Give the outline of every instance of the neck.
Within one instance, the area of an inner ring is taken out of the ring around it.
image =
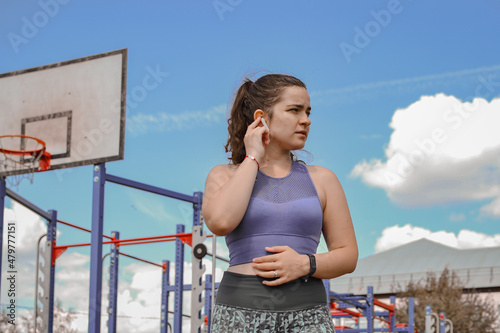
[[[292,160],[290,155],[290,151],[287,150],[277,151],[270,149],[266,149],[266,152],[260,164],[260,169],[265,173],[270,176],[277,177],[281,177],[286,176],[290,172],[292,164]]]

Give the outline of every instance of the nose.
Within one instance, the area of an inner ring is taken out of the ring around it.
[[[305,126],[309,126],[311,124],[311,120],[310,119],[306,113],[303,113],[302,117],[300,119],[300,124]]]

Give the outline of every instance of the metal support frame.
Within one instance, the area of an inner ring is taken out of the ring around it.
[[[118,287],[119,265],[119,248],[118,244],[114,243],[111,246],[110,258],[109,275],[109,288],[108,321],[108,333],[117,333],[117,305]],[[114,240],[119,240],[120,234],[118,231],[112,231],[111,235]]]
[[[1,280],[2,265],[3,251],[2,253],[3,245],[3,237],[4,215],[5,204],[6,192],[6,181],[5,177],[0,177],[0,297],[1,295],[1,284],[2,278]]]
[[[212,293],[212,281],[213,277],[211,274],[208,274],[204,277],[206,278],[205,283],[205,308],[204,306],[205,313],[207,317],[207,328],[206,333],[210,333],[211,329],[212,311],[211,312],[212,302],[212,297],[216,297]]]
[[[41,320],[41,331],[51,333],[53,332],[53,317],[54,295],[54,289],[55,261],[53,249],[56,243],[57,219],[57,213],[54,209],[49,212],[51,218],[48,222],[46,239],[45,244],[41,252],[41,256],[43,260],[43,265],[41,265],[40,271],[42,272],[43,278],[35,282],[40,285],[42,292],[42,296],[40,293],[36,295],[37,301],[41,304],[41,308],[36,306],[37,312],[35,315],[35,322],[39,316]]]
[[[191,333],[201,333],[201,327],[204,321],[201,315],[201,311],[205,304],[202,295],[204,289],[203,278],[206,268],[202,262],[202,258],[197,258],[194,250],[192,252],[192,276],[191,299]],[[193,249],[198,245],[203,243],[206,238],[206,235],[203,231],[203,226],[200,224],[194,224],[192,232],[192,243]]]
[[[449,319],[446,318],[445,312],[440,312],[439,314],[432,312],[432,308],[430,305],[426,305],[425,320],[425,333],[453,333],[453,322]]]
[[[372,286],[368,286],[367,291],[367,301],[366,299],[367,306],[366,311],[367,327],[367,332],[373,332],[374,326],[374,301],[373,288]]]
[[[182,313],[183,295],[184,287],[183,289],[184,267],[184,244],[181,239],[177,238],[175,242],[176,251],[175,264],[175,287],[174,310],[174,333],[182,333]],[[176,233],[185,233],[185,226],[182,224],[178,224],[176,227]]]
[[[106,174],[105,163],[94,165],[94,173],[93,178],[94,182],[93,195],[91,245],[91,266],[89,308],[89,333],[99,333],[100,327],[102,284],[102,249],[104,202],[104,191],[105,183],[109,182],[180,200],[193,203],[194,207],[194,214],[193,225],[199,225],[201,220],[201,212],[202,192],[196,192],[191,196],[146,184],[113,175]],[[174,331],[178,333],[182,332],[182,305],[183,297],[182,292],[186,289],[183,285],[183,279],[184,245],[182,239],[176,238],[175,287],[175,300]],[[177,225],[177,234],[184,233],[185,228],[184,225]],[[165,327],[168,326],[167,315],[165,315]]]
[[[327,295],[338,304],[338,309],[347,312],[343,315],[337,317],[351,317],[355,315],[357,317],[364,317],[366,320],[366,328],[360,328],[358,321],[355,328],[339,328],[336,332],[343,333],[359,333],[363,332],[367,333],[380,332],[402,332],[413,333],[415,328],[414,319],[414,300],[411,296],[408,301],[409,322],[406,327],[397,327],[395,320],[396,315],[395,300],[394,295],[390,299],[390,304],[386,304],[374,298],[373,286],[368,286],[366,296],[355,296],[352,294],[340,294],[327,290]],[[374,328],[374,318],[382,319],[389,324],[389,328]],[[375,311],[375,306],[383,308],[385,311]],[[346,309],[354,307],[360,312],[354,312]]]
[[[164,267],[162,272],[162,276],[161,307],[161,318],[160,333],[167,333],[168,329],[168,313],[169,295],[168,288],[170,281],[169,275],[170,271],[170,263],[168,260],[164,260],[163,263]]]
[[[414,302],[414,297],[409,297],[408,302],[408,331],[409,333],[413,333],[415,330],[415,321]]]
[[[194,244],[202,244],[206,237],[203,231],[202,218],[201,214],[202,192],[196,192],[191,196],[171,191],[153,186],[106,174],[105,163],[94,165],[93,180],[92,222],[91,234],[91,248],[88,332],[95,333],[100,332],[101,320],[102,272],[102,258],[105,187],[106,181],[193,203],[193,230],[195,235]],[[36,295],[36,302],[42,306],[39,312],[43,327],[38,327],[44,332],[52,332],[53,320],[54,291],[56,235],[57,225],[57,212],[53,210],[46,212],[6,187],[5,178],[0,178],[0,235],[3,228],[5,201],[7,196],[49,221],[46,244],[40,249],[44,264],[39,266],[42,275],[36,283],[41,286],[42,294]],[[165,260],[162,281],[162,317],[161,332],[168,332],[168,308],[169,292],[175,292],[174,327],[174,332],[178,333],[182,332],[182,310],[183,292],[192,289],[192,285],[184,285],[184,243],[186,239],[179,236],[176,241],[175,285],[169,286],[170,262]],[[118,244],[112,244],[110,271],[110,292],[108,332],[116,332],[116,325],[119,255]],[[205,284],[205,291],[209,297],[204,301],[201,294],[203,289],[202,275],[196,278],[194,297],[200,303],[205,303],[206,312],[210,316],[210,305],[206,308],[211,298],[211,277]],[[196,311],[198,320],[194,327],[196,333],[202,331],[195,326],[203,324],[201,313],[202,304]],[[200,268],[198,273],[203,274],[205,268],[200,260],[193,264]],[[177,227],[177,234],[183,234],[186,227],[180,223]],[[114,238],[119,240],[119,233],[114,231]],[[2,239],[0,236],[0,252]],[[0,268],[1,266],[1,251],[0,253]]]
[[[91,241],[90,276],[89,305],[89,310],[88,333],[100,333],[101,317],[102,276],[102,248],[103,226],[104,204],[104,192],[106,177],[106,172],[105,163],[94,165],[93,182],[92,224]]]
[[[390,303],[393,307],[394,309],[394,313],[390,316],[389,317],[389,324],[390,332],[394,332],[396,327],[396,308],[395,304],[396,298],[395,296],[390,296]],[[409,321],[413,321],[411,320],[409,319]]]
[[[192,239],[192,272],[191,305],[191,333],[201,333],[201,327],[204,322],[201,315],[201,311],[204,306],[204,301],[202,294],[204,288],[203,281],[203,275],[206,269],[205,265],[203,265],[202,258],[196,257],[194,250],[196,246],[204,246],[203,243],[206,239],[206,235],[203,231],[203,227],[201,214],[202,192],[196,192],[192,195],[196,202],[193,203],[193,216]]]

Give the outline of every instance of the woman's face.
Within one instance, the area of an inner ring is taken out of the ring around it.
[[[272,117],[269,121],[270,135],[271,144],[278,144],[282,149],[293,150],[302,149],[305,145],[309,131],[311,122],[309,118],[311,110],[309,94],[305,88],[296,86],[286,87],[283,93],[281,101],[274,105]]]

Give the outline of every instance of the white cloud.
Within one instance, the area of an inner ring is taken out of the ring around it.
[[[8,243],[8,230],[12,230],[11,241],[15,240],[15,249],[17,255],[36,251],[36,248],[39,237],[47,233],[46,223],[36,214],[15,201],[12,201],[12,208],[4,208],[4,229],[3,240],[4,248],[5,250]],[[9,225],[14,227],[13,229],[9,229]]]
[[[2,279],[6,278],[8,269],[17,271],[16,277],[17,291],[17,297],[21,299],[29,298],[34,299],[36,249],[39,238],[47,232],[46,223],[39,216],[15,201],[11,201],[11,208],[5,207],[4,214],[3,252]],[[8,284],[2,282],[2,303],[6,303]],[[14,252],[9,258],[9,243]],[[10,264],[14,265],[11,268]]]
[[[146,114],[140,113],[127,118],[127,130],[136,135],[148,133],[150,130],[157,131],[168,131],[188,129],[197,126],[202,126],[214,123],[219,123],[225,120],[226,114],[226,105],[218,105],[208,110],[202,111],[188,111],[176,114],[161,112],[154,114]]]
[[[481,213],[492,216],[500,216],[500,197],[495,200],[491,202],[492,203],[486,205],[481,208]]]
[[[451,232],[442,231],[432,232],[431,230],[406,224],[406,225],[401,227],[397,225],[384,229],[380,238],[378,238],[375,246],[375,250],[377,253],[424,238],[448,246],[460,249],[481,248],[485,247],[500,246],[500,234],[494,235],[492,236],[468,230],[461,230],[457,236]]]
[[[375,159],[358,163],[351,172],[352,177],[360,177],[367,184],[384,189],[392,201],[404,205],[427,205],[440,203],[487,199],[498,200],[500,196],[500,135],[498,135],[498,125],[500,121],[500,99],[493,99],[490,103],[481,98],[476,98],[471,102],[462,102],[455,97],[440,94],[433,96],[425,96],[405,109],[396,110],[390,125],[393,131],[385,152],[386,160]],[[484,208],[484,213],[500,216],[497,203]]]

